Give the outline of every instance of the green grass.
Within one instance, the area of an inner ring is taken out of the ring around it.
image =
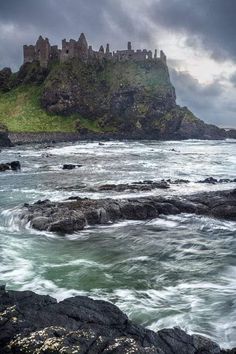
[[[0,122],[7,126],[10,132],[74,132],[76,120],[80,118],[79,114],[67,117],[49,114],[40,107],[40,101],[41,87],[30,85],[28,86],[21,86],[6,93],[0,93]]]
[[[165,65],[159,61],[154,63],[152,62],[138,62],[129,61],[125,62],[108,62],[106,66],[106,70],[99,75],[108,82],[110,86],[115,90],[119,88],[121,84],[125,86],[145,87],[147,91],[150,90],[150,91],[163,90],[170,87],[170,84],[168,71]]]

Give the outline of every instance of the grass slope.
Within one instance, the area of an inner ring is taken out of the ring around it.
[[[40,101],[41,87],[32,85],[22,85],[6,93],[0,93],[0,122],[7,126],[10,132],[75,132],[75,123],[80,118],[79,115],[75,115],[67,117],[49,114],[40,107]]]

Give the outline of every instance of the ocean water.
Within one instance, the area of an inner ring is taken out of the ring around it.
[[[6,172],[0,174],[0,283],[7,284],[7,289],[32,290],[42,294],[50,294],[59,300],[76,295],[88,295],[96,299],[108,300],[119,306],[135,322],[156,330],[167,327],[179,326],[191,333],[200,333],[210,337],[226,348],[236,346],[236,223],[188,214],[183,214],[176,216],[165,216],[149,221],[124,221],[111,225],[89,227],[83,231],[66,236],[60,236],[52,233],[35,231],[21,221],[19,215],[23,204],[45,199],[60,200],[77,195],[95,198],[110,197],[114,198],[133,197],[138,195],[185,194],[208,190],[235,188],[236,184],[206,185],[195,182],[210,176],[217,178],[236,178],[236,142],[232,140],[222,141],[191,141],[181,142],[108,142],[101,146],[96,142],[83,142],[74,144],[36,145],[16,147],[2,150],[0,162],[19,160],[22,165],[22,172]],[[158,190],[137,193],[93,192],[91,188],[106,183],[128,183],[146,180],[158,180],[163,179],[187,179],[191,182],[186,185],[172,185],[169,190]],[[63,171],[61,166],[65,163],[83,164],[83,167],[70,171]]]

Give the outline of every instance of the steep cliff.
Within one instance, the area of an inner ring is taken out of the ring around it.
[[[46,119],[50,122],[52,116],[54,123],[58,121],[58,126],[50,126],[49,130],[62,131],[69,121],[70,131],[79,132],[82,137],[94,135],[121,138],[177,139],[195,138],[200,139],[222,139],[228,135],[225,131],[214,126],[206,124],[194,116],[186,107],[182,108],[176,105],[175,90],[170,81],[168,67],[163,61],[159,60],[131,61],[133,60],[119,61],[95,60],[87,64],[78,60],[71,60],[65,63],[54,63],[47,69],[42,69],[36,62],[23,65],[18,73],[14,75],[6,69],[0,73],[0,118],[1,121],[1,100],[9,97],[13,91],[17,101],[18,94],[25,90],[35,92],[35,87],[38,87],[37,92],[31,111],[33,115],[37,115],[36,121],[40,120],[40,124],[47,132],[48,126]],[[23,116],[28,120],[28,124],[24,131],[37,131],[30,113]],[[9,118],[16,120],[16,116],[8,110]],[[13,129],[17,132],[17,123]],[[11,130],[11,122],[8,126]]]

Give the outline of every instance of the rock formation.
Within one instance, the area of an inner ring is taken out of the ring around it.
[[[156,218],[162,214],[167,215],[185,213],[192,213],[231,220],[236,220],[236,190],[227,191],[203,193],[194,194],[189,196],[177,197],[174,196],[170,197],[153,196],[128,199],[99,199],[95,200],[91,199],[77,197],[73,197],[63,202],[39,201],[32,205],[26,204],[22,214],[22,218],[31,223],[32,227],[38,230],[45,230],[64,234],[82,230],[88,225],[104,224],[121,220],[144,220]]]
[[[95,301],[89,298],[79,296],[67,299],[58,303],[53,297],[38,295],[29,291],[20,292],[14,291],[6,291],[4,285],[0,289],[0,354],[68,354],[72,353],[79,354],[178,354],[218,354],[235,353],[235,350],[223,351],[216,343],[205,337],[198,335],[190,335],[178,328],[161,330],[156,333],[132,322],[113,304],[103,301]]]

